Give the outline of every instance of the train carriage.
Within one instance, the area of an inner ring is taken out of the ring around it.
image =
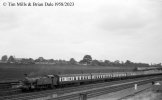
[[[74,84],[78,83],[78,84],[91,81],[91,74],[61,74],[63,75],[58,75],[59,79],[60,80],[58,80],[60,85],[65,84]]]

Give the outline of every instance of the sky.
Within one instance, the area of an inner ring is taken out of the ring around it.
[[[2,3],[7,0],[1,0],[0,3],[0,56],[7,55],[13,55],[18,58],[34,58],[43,57],[46,59],[54,58],[52,59],[62,59],[69,60],[70,58],[74,58],[78,61],[82,59],[84,55],[88,54],[92,56],[92,59],[104,60],[109,59],[107,60],[113,61],[117,60],[124,61],[129,60],[134,62],[155,63],[161,63],[162,61],[162,0],[38,0],[27,0],[24,2],[53,2],[57,1],[62,2],[74,2],[76,5],[69,7],[16,7],[2,6]],[[9,0],[13,2],[18,2],[23,0]]]

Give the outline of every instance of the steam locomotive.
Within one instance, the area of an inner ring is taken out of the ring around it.
[[[67,74],[49,75],[41,77],[36,77],[32,78],[26,77],[25,78],[22,82],[21,90],[32,90],[41,89],[52,88],[65,86],[72,85],[79,85],[87,83],[92,83],[102,81],[108,81],[120,79],[124,79],[140,77],[151,76],[156,75],[160,75],[162,74],[162,70],[149,70],[145,71],[141,71],[123,72],[119,72],[101,73],[95,73],[77,74]]]

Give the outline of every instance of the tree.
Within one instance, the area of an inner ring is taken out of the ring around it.
[[[91,65],[96,66],[97,66],[101,63],[97,60],[92,60]]]
[[[13,56],[11,56],[8,58],[8,62],[11,63],[15,62],[15,60]]]
[[[107,60],[105,60],[104,63],[106,66],[111,66],[112,65],[111,61]]]
[[[114,66],[120,66],[121,65],[119,60],[115,60],[114,62]]]
[[[46,60],[42,57],[37,58],[39,59],[35,59],[35,62],[42,62]]]
[[[73,65],[78,63],[77,62],[74,58],[73,59],[72,57],[69,61],[69,63]]]
[[[8,57],[6,56],[8,55],[4,55],[3,57],[2,55],[1,61],[3,62],[7,62]]]
[[[92,57],[89,55],[85,55],[83,58],[82,62],[86,64],[90,64],[92,61]]]
[[[133,63],[129,60],[126,60],[125,64],[128,65],[132,64]]]

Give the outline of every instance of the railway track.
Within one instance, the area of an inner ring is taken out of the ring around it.
[[[63,100],[71,97],[75,98],[72,100],[76,100],[74,99],[78,98],[78,94],[77,94],[74,92],[80,91],[84,91],[90,89],[100,88],[103,89],[101,88],[106,87],[110,88],[107,90],[111,90],[110,86],[112,86],[114,84],[124,83],[133,81],[135,79],[130,79],[126,80],[122,80],[119,82],[120,81],[108,82],[95,84],[91,84],[74,87],[62,88],[52,90],[48,90],[36,92],[27,93],[23,93],[15,95],[6,96],[0,97],[0,100],[39,100],[40,97],[46,99],[55,98],[57,100]],[[87,96],[90,97],[97,95],[97,94],[90,94],[92,93],[86,92],[90,95]],[[148,79],[148,77],[143,77],[145,78],[140,78],[136,79],[137,81],[143,79]],[[72,93],[71,95],[63,96],[61,96],[66,94],[67,93]],[[151,80],[157,79],[152,77],[154,76],[150,77],[151,78],[153,79]],[[96,93],[98,90],[95,92],[95,91],[94,89],[94,93]],[[103,93],[103,92],[100,91],[100,93],[104,94]],[[99,96],[100,94],[98,92],[98,94]],[[114,90],[113,87],[112,90]],[[105,89],[101,90],[104,91],[104,90]],[[142,84],[141,82],[140,84]],[[124,87],[123,85],[122,87]]]
[[[14,86],[18,85],[20,82],[17,80],[12,80],[10,81],[0,81],[0,91],[6,89],[14,88]]]
[[[19,81],[17,80],[13,80],[11,81],[4,81],[2,82],[1,80],[0,85],[0,96],[2,96],[14,94],[20,92],[20,89],[17,89],[16,87],[19,83]]]

